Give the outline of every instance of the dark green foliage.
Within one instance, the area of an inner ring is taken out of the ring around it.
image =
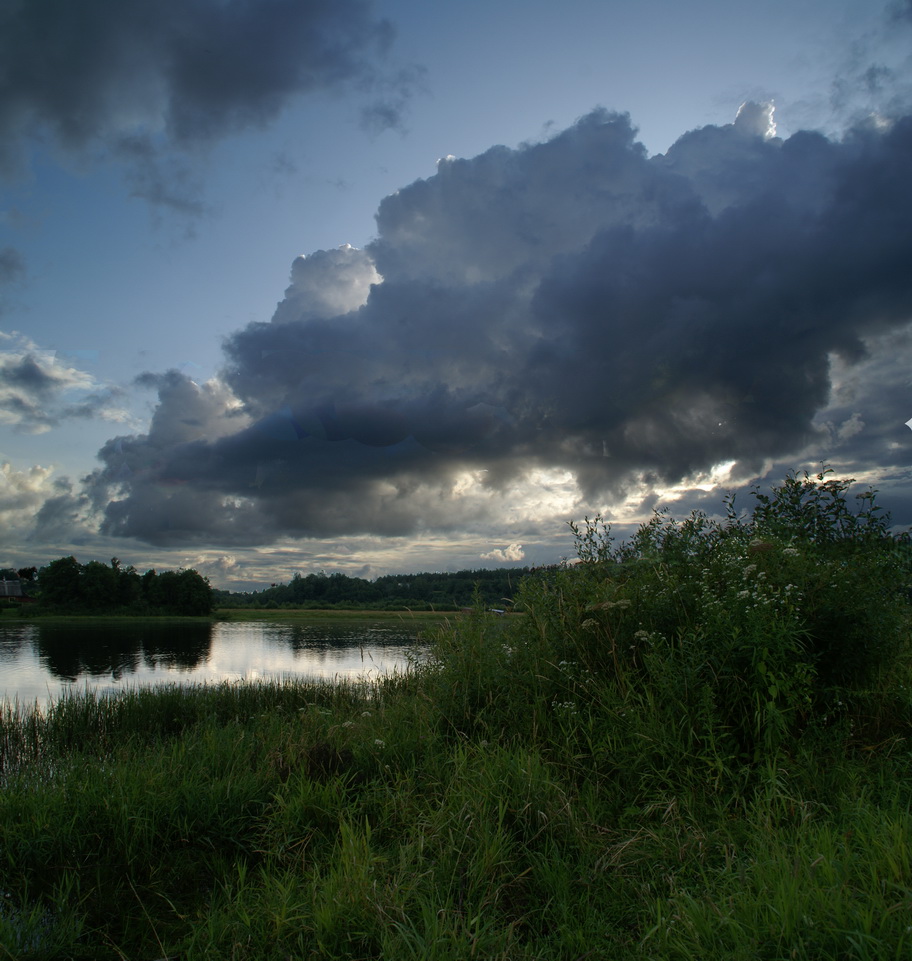
[[[112,558],[110,567],[96,560],[80,565],[73,556],[69,556],[49,563],[38,572],[39,596],[42,610],[55,613],[208,616],[214,608],[213,592],[207,580],[194,570],[166,571],[158,574],[153,569],[140,576],[133,566],[123,568],[117,558]]]
[[[81,566],[72,555],[51,562],[39,571],[40,596],[44,606],[52,610],[65,609],[73,603],[78,603],[81,598],[80,583]]]
[[[165,571],[159,575],[157,584],[160,609],[172,614],[190,616],[202,616],[211,613],[213,606],[212,593],[207,581],[194,570]]]
[[[880,548],[887,544],[908,543],[908,537],[893,538],[890,534],[889,517],[875,502],[877,491],[869,489],[856,495],[857,509],[853,511],[846,495],[854,480],[843,480],[827,477],[833,471],[826,469],[813,479],[805,472],[803,477],[790,475],[768,495],[757,490],[752,493],[757,502],[749,520],[740,521],[741,525],[751,533],[776,539],[840,548],[850,554],[862,553],[873,547]],[[729,519],[737,524],[733,500],[729,500]]]
[[[822,683],[861,686],[871,684],[897,657],[904,637],[900,628],[906,616],[909,582],[909,533],[891,534],[889,517],[876,503],[876,490],[866,490],[856,495],[857,509],[853,511],[846,495],[853,481],[828,478],[826,471],[814,478],[789,476],[771,495],[754,493],[758,503],[745,529],[775,556],[776,546],[800,552],[783,565],[770,561],[762,565],[771,579],[800,581],[802,626],[806,631],[815,668]],[[757,557],[766,557],[766,551],[758,551]]]
[[[478,570],[449,573],[429,573],[385,575],[372,582],[340,573],[295,574],[289,584],[276,585],[248,595],[216,590],[216,606],[228,608],[257,607],[261,608],[406,610],[417,611],[455,611],[472,606],[476,587],[486,608],[502,608],[510,605],[521,581],[532,573],[529,568]]]
[[[586,670],[611,679],[620,692],[646,692],[667,710],[677,712],[696,745],[712,745],[716,764],[724,766],[730,756],[756,760],[775,751],[810,718],[812,706],[840,698],[833,688],[865,689],[890,672],[908,646],[907,535],[893,535],[870,490],[857,496],[858,510],[852,511],[845,495],[852,481],[829,480],[825,471],[815,479],[790,477],[769,495],[756,493],[757,505],[751,516],[737,516],[731,503],[724,523],[697,513],[682,521],[658,514],[623,545],[613,547],[609,530],[598,518],[574,529],[580,562],[524,585],[520,598],[529,613],[530,628],[550,646],[552,659],[577,662]]]

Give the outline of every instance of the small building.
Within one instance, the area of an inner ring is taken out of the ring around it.
[[[21,582],[18,576],[12,577],[6,575],[0,578],[0,598],[5,597],[15,597],[20,598],[23,596]]]

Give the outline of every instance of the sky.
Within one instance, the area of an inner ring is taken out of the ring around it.
[[[788,472],[823,469],[874,487],[897,525],[912,525],[912,22],[911,0],[638,1],[386,0],[0,0],[0,557],[0,566],[39,566],[66,554],[160,569],[195,567],[221,589],[250,590],[319,570],[372,578],[387,573],[551,564],[573,554],[568,522],[601,513],[621,540],[657,509],[718,514],[729,491],[740,507]]]

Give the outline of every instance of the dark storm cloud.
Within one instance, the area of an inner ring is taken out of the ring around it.
[[[673,484],[722,462],[736,461],[735,475],[761,471],[763,462],[838,443],[846,457],[874,439],[857,424],[884,417],[899,391],[865,414],[845,409],[833,426],[818,419],[832,399],[834,363],[845,372],[871,365],[870,343],[912,321],[912,184],[906,174],[912,154],[912,119],[852,130],[841,142],[802,132],[783,142],[772,135],[771,110],[752,104],[731,125],[687,133],[663,156],[647,157],[626,116],[597,111],[546,143],[492,150],[472,160],[442,160],[437,174],[384,199],[377,214],[378,238],[368,250],[322,251],[294,263],[291,284],[271,323],[252,324],[228,339],[222,384],[199,387],[175,373],[157,383],[161,398],[148,435],[111,441],[100,454],[105,466],[90,480],[94,498],[106,511],[106,531],[163,543],[257,543],[281,537],[478,529],[497,523],[539,470],[570,472],[586,502],[623,497],[647,484]]]
[[[84,525],[82,515],[88,503],[87,495],[74,490],[72,483],[68,479],[64,478],[53,483],[54,494],[46,498],[35,516],[34,525],[29,537],[42,544],[79,544],[87,539],[88,533]]]
[[[388,72],[382,61],[393,32],[388,22],[373,18],[369,0],[78,0],[0,0],[0,171],[12,172],[23,164],[28,138],[48,135],[65,151],[105,150],[129,164],[132,189],[152,202],[175,206],[193,202],[191,193],[169,183],[169,162],[159,157],[164,148],[190,149],[250,127],[260,127],[273,120],[295,96],[326,90],[352,89],[361,100],[379,100],[372,122],[398,126],[414,80],[408,72]]]
[[[869,338],[865,344],[865,356],[853,363],[834,362],[832,374],[833,389],[826,410],[818,414],[815,422],[820,430],[815,455],[818,462],[838,463],[840,471],[848,476],[865,477],[874,465],[883,470],[885,476],[900,470],[912,476],[912,433],[906,425],[912,413],[912,329],[908,327]],[[896,513],[897,523],[912,524],[912,512],[906,511],[902,516]]]

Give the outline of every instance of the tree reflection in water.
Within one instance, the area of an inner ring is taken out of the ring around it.
[[[160,668],[190,671],[208,659],[211,650],[212,628],[211,623],[185,624],[143,622],[139,624],[132,623],[63,625],[39,624],[35,645],[40,662],[49,673],[61,679],[73,681],[84,675],[96,677],[109,676],[117,680],[129,674],[135,674],[142,664],[153,670]]]
[[[311,680],[370,678],[393,670],[407,670],[413,655],[425,645],[419,636],[425,626],[418,623],[328,622],[247,622],[105,621],[77,619],[69,622],[24,622],[0,623],[0,702],[44,705],[75,688],[99,692],[166,683],[190,684],[294,677]]]

